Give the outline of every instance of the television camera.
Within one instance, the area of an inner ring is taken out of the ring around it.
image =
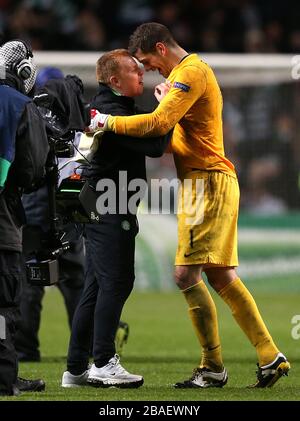
[[[45,169],[45,183],[47,190],[49,214],[49,228],[45,233],[40,227],[32,226],[25,226],[23,234],[23,247],[26,263],[27,281],[33,285],[50,285],[56,283],[60,279],[59,272],[59,256],[71,249],[71,244],[66,238],[63,226],[66,222],[88,222],[89,218],[83,206],[79,200],[79,194],[85,184],[85,180],[75,174],[71,177],[62,181],[62,187],[58,188],[59,173],[58,164],[58,158],[71,158],[74,154],[74,140],[76,132],[81,131],[90,124],[90,110],[83,98],[83,84],[77,76],[67,76],[63,79],[53,79],[37,92],[33,100],[39,109],[41,116],[45,121],[50,150],[48,156]]]

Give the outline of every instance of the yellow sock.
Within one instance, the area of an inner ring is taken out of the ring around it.
[[[259,361],[259,365],[262,366],[268,364],[274,360],[279,351],[275,345],[270,334],[267,329],[263,321],[256,304],[251,294],[239,278],[236,279],[218,292],[221,297],[229,306],[235,319],[256,349]]]
[[[219,335],[218,330],[217,314],[215,304],[204,282],[201,280],[200,282],[182,291],[185,297],[189,307],[189,314],[193,324],[198,339],[202,347],[202,358],[200,363],[200,367],[205,367],[218,372],[223,371],[223,365]]]

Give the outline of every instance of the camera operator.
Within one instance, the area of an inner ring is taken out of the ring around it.
[[[36,68],[32,60],[33,56],[31,50],[23,41],[15,40],[6,43],[0,47],[0,190],[0,344],[0,395],[17,395],[22,391],[40,391],[45,389],[45,383],[41,380],[26,380],[18,377],[18,365],[15,347],[15,334],[19,320],[19,308],[23,270],[22,251],[22,226],[25,222],[24,212],[21,201],[21,194],[24,189],[31,189],[38,185],[44,175],[44,170],[49,148],[44,122],[41,118],[36,106],[27,95],[34,85],[36,74]]]
[[[83,239],[77,232],[74,224],[70,223],[63,226],[63,230],[66,234],[64,238],[70,242],[70,249],[64,253],[59,257],[60,281],[56,284],[63,296],[67,312],[69,325],[71,328],[74,311],[77,305],[83,288],[84,280],[84,252]],[[45,287],[41,285],[31,285],[24,279],[23,292],[20,306],[21,314],[21,322],[16,337],[16,347],[19,361],[40,361],[40,357],[38,333],[40,325],[42,305]],[[22,200],[26,215],[27,224],[23,236],[23,243],[28,244],[33,237],[34,230],[38,230],[39,234],[46,239],[50,228],[49,223],[50,219],[47,186],[41,186],[37,191],[24,195]],[[64,82],[64,74],[60,69],[53,67],[46,67],[38,72],[35,86],[35,90],[38,95],[40,89],[44,87],[49,80],[53,81],[51,86],[53,91],[57,78],[59,84]],[[36,244],[32,244],[33,247],[37,248]]]

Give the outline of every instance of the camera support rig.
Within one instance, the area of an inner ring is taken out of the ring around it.
[[[65,234],[60,228],[56,205],[56,192],[58,181],[58,166],[56,160],[56,146],[57,140],[53,137],[49,137],[49,143],[50,149],[46,164],[46,184],[48,193],[49,215],[50,228],[47,234],[47,239],[44,243],[42,249],[37,252],[35,258],[27,261],[26,264],[27,279],[30,284],[35,285],[51,285],[57,283],[59,280],[59,263],[57,259],[60,255],[70,249],[70,243],[67,241],[63,241]]]

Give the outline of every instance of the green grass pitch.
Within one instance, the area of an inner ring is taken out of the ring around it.
[[[52,288],[46,293],[43,304],[42,324],[40,334],[42,363],[20,363],[20,376],[27,378],[43,378],[46,382],[46,391],[41,393],[25,393],[16,398],[4,398],[8,400],[63,400],[67,401],[80,400],[111,401],[182,401],[255,400],[300,400],[300,340],[293,339],[291,333],[292,328],[291,319],[296,314],[300,314],[299,281],[296,277],[292,279],[277,279],[274,285],[269,281],[269,286],[262,280],[255,280],[248,285],[255,297],[264,318],[277,344],[290,360],[292,367],[289,377],[281,378],[273,388],[260,390],[250,390],[245,387],[255,381],[256,357],[254,350],[236,324],[228,309],[213,292],[218,309],[224,361],[229,373],[229,382],[223,389],[195,390],[176,390],[171,386],[174,382],[188,378],[199,359],[199,347],[189,320],[184,300],[179,292],[134,292],[126,304],[122,318],[130,324],[130,335],[121,361],[127,370],[144,375],[145,384],[139,390],[101,389],[86,387],[75,389],[64,389],[60,387],[61,376],[66,366],[66,356],[69,334],[64,307],[60,293],[56,288]],[[290,288],[285,288],[287,280]],[[291,291],[291,284],[296,287]]]

